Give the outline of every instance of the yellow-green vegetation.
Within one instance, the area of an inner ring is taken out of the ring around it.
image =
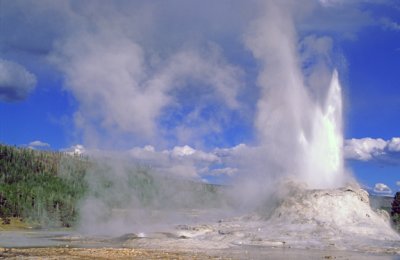
[[[29,226],[59,227],[61,226],[68,227],[79,221],[79,202],[86,197],[99,200],[110,209],[122,209],[126,207],[177,208],[191,208],[195,205],[200,207],[205,206],[218,207],[220,202],[218,198],[217,186],[172,178],[163,177],[151,171],[149,167],[142,167],[133,162],[115,157],[101,157],[97,159],[71,155],[59,152],[43,151],[0,145],[0,220],[2,227],[6,225],[13,226],[21,219]]]
[[[87,186],[84,179],[85,173],[89,163],[87,159],[58,152],[38,151],[26,148],[18,148],[4,145],[0,145],[0,217],[3,224],[11,224],[11,219],[16,218],[22,218],[25,222],[37,223],[48,226],[71,226],[77,219],[77,202],[84,194]]]
[[[37,223],[24,221],[22,218],[21,218],[12,217],[7,219],[6,223],[5,224],[2,218],[0,218],[0,231],[7,231],[31,229],[39,228],[41,224]]]

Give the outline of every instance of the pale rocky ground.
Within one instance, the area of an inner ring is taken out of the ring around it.
[[[272,214],[254,213],[239,217],[221,220],[216,223],[212,223],[197,225],[180,225],[170,232],[146,234],[140,239],[134,237],[127,240],[124,245],[130,247],[155,248],[200,249],[198,250],[227,249],[246,246],[269,247],[291,249],[335,250],[390,254],[396,255],[400,254],[400,235],[391,228],[388,212],[372,210],[369,204],[368,194],[362,189],[349,187],[340,189],[324,190],[307,190],[301,189],[293,190]]]

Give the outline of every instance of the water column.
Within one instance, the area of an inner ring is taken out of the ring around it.
[[[344,178],[343,155],[343,144],[342,93],[337,71],[335,69],[332,74],[332,78],[327,92],[325,101],[314,106],[312,113],[311,124],[312,124],[311,133],[307,139],[301,134],[300,138],[304,155],[304,163],[301,172],[301,179],[304,179],[310,188],[333,188],[343,185]]]

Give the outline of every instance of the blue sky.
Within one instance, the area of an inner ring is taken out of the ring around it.
[[[344,97],[344,138],[353,142],[347,142],[346,162],[360,183],[373,189],[376,183],[386,184],[393,192],[399,189],[395,182],[400,181],[400,151],[396,145],[400,130],[400,5],[395,1],[344,1],[336,0],[314,1],[287,1],[277,7],[282,15],[272,20],[274,4],[265,4],[261,1],[212,1],[208,2],[184,1],[112,1],[96,5],[89,1],[70,1],[56,2],[44,1],[1,1],[0,28],[0,142],[11,145],[28,146],[34,141],[37,149],[63,150],[78,144],[91,148],[125,151],[149,145],[156,150],[179,154],[174,148],[188,145],[195,150],[184,150],[194,156],[184,165],[194,171],[209,170],[208,180],[222,181],[236,170],[213,157],[221,149],[231,149],[238,145],[256,146],[260,144],[260,113],[258,104],[263,98],[262,75],[270,76],[272,72],[275,41],[266,41],[271,47],[258,46],[260,30],[265,30],[266,37],[274,38],[273,27],[282,28],[284,37],[279,35],[296,47],[294,58],[301,61],[306,52],[299,47],[309,39],[308,51],[312,58],[310,67],[323,86],[334,68],[338,69]],[[379,184],[377,189],[385,192],[386,188]]]

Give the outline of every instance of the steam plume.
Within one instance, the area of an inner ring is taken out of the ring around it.
[[[342,114],[341,89],[337,72],[331,69],[331,83],[312,87],[306,84],[318,69],[326,70],[329,64],[324,63],[320,53],[316,52],[310,46],[306,46],[304,52],[310,52],[319,57],[317,62],[306,67],[309,75],[304,75],[298,45],[298,38],[294,23],[293,12],[296,5],[285,2],[270,1],[265,4],[265,14],[253,23],[249,32],[245,38],[246,45],[261,64],[261,70],[258,77],[258,84],[261,90],[261,94],[257,104],[257,114],[255,120],[255,125],[259,135],[261,145],[264,149],[268,164],[266,168],[280,176],[291,176],[307,183],[310,187],[317,188],[335,187],[341,185],[343,180],[342,135]],[[316,87],[320,94],[314,94]]]

